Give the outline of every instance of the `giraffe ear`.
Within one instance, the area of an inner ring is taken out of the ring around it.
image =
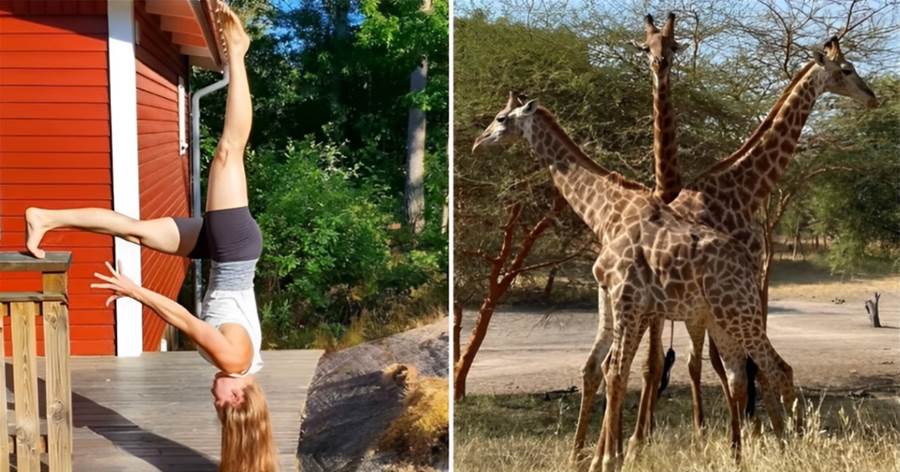
[[[526,102],[522,107],[522,115],[530,115],[534,113],[538,107],[537,99],[533,99]]]
[[[659,32],[658,28],[655,25],[652,15],[648,14],[645,17],[644,27],[645,25],[645,33],[649,35],[654,34]]]
[[[669,13],[666,21],[664,24],[662,31],[663,36],[673,36],[674,32],[675,14],[673,13]]]
[[[813,58],[818,65],[823,66],[825,65],[826,59],[825,53],[822,50],[818,49],[814,49],[813,52]]]

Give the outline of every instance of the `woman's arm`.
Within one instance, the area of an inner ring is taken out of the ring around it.
[[[156,292],[139,286],[116,270],[107,261],[106,266],[111,272],[110,276],[98,273],[93,274],[105,283],[92,283],[91,288],[109,289],[115,293],[106,300],[107,306],[118,298],[125,297],[131,298],[150,308],[168,323],[183,332],[208,354],[216,366],[225,373],[242,373],[249,367],[252,356],[252,349],[240,349],[218,330],[194,316],[178,303]]]

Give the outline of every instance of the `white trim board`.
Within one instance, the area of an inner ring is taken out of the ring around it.
[[[115,211],[136,219],[140,218],[137,128],[135,42],[134,0],[108,1],[108,39],[110,118],[113,192],[113,207]],[[131,299],[121,298],[116,301],[116,356],[125,357],[139,357],[143,350],[142,321],[142,305]],[[123,273],[137,284],[141,285],[141,251],[139,245],[115,237],[114,250],[116,260],[121,262]]]

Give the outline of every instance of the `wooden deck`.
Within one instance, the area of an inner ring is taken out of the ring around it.
[[[167,353],[148,353],[139,358],[93,357],[72,357],[73,408],[74,412],[74,471],[156,471],[213,472],[217,470],[220,442],[220,427],[211,399],[210,387],[215,370],[194,352],[171,352]],[[300,416],[321,350],[264,351],[265,367],[257,376],[268,398],[282,471],[297,471],[296,456]],[[8,360],[6,365],[7,385],[12,385],[12,369]],[[40,398],[44,398],[43,368],[41,364]]]

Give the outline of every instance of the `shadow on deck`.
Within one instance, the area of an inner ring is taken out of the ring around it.
[[[210,389],[215,370],[194,352],[170,352],[166,353],[147,353],[139,358],[89,357],[72,357],[72,373],[74,425],[74,470],[119,471],[217,472],[219,455],[220,427],[212,403]],[[301,411],[305,403],[308,386],[314,374],[321,350],[264,351],[265,368],[256,375],[267,395],[279,454],[280,469],[284,471],[298,470],[296,456]],[[45,412],[44,397],[43,366],[39,365],[40,414]],[[12,386],[12,365],[6,364],[7,385]]]

